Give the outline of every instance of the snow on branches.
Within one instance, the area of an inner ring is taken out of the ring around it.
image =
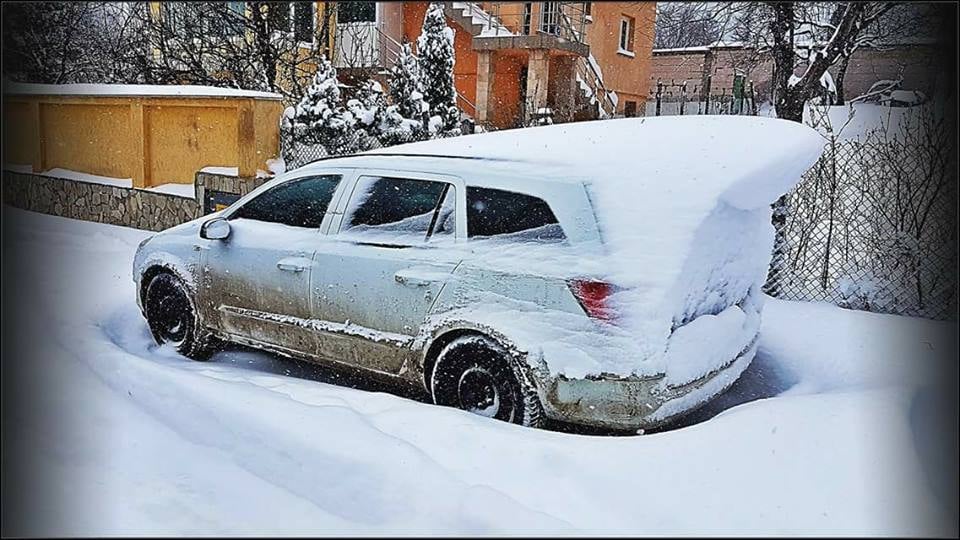
[[[336,155],[436,137],[460,135],[460,112],[456,101],[457,95],[453,77],[454,57],[454,32],[447,25],[441,4],[433,3],[430,7],[424,20],[422,33],[417,40],[417,55],[413,54],[410,44],[402,45],[388,77],[389,95],[385,94],[381,85],[373,80],[364,81],[344,105],[335,67],[324,57],[319,59],[315,78],[293,111],[284,115],[283,127],[286,133],[312,144],[322,144],[328,154]]]
[[[456,103],[456,90],[454,85],[453,72],[455,59],[454,48],[454,31],[447,25],[442,4],[434,2],[430,4],[424,19],[421,34],[417,40],[417,52],[424,92],[424,99],[429,106],[432,117],[439,116],[439,121],[431,118],[430,126],[447,131],[458,129],[460,116]]]
[[[305,94],[295,108],[292,123],[296,133],[324,146],[330,154],[350,153],[357,150],[356,136],[353,129],[356,120],[353,114],[342,107],[340,89],[335,67],[324,56],[318,60],[317,69],[312,83],[307,89]]]
[[[420,119],[423,113],[429,111],[429,106],[424,99],[424,94],[418,58],[412,54],[410,44],[402,44],[396,63],[391,69],[390,96],[399,114],[408,119]]]

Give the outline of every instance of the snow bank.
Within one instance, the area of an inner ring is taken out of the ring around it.
[[[4,354],[4,482],[28,488],[6,506],[31,503],[41,520],[25,523],[30,514],[11,512],[4,517],[4,533],[12,536],[191,535],[595,535],[756,535],[956,536],[956,519],[925,475],[921,440],[914,439],[910,412],[922,374],[955,326],[923,320],[855,312],[830,306],[768,300],[757,360],[711,412],[716,417],[686,428],[635,437],[596,437],[532,430],[382,392],[389,387],[361,384],[347,376],[252,352],[228,351],[200,364],[153,345],[135,305],[129,265],[137,245],[149,232],[24,212],[4,207],[4,249],[15,249],[3,276],[15,283],[4,305],[29,307],[10,320]],[[17,395],[6,394],[11,387],[29,390]]]
[[[883,128],[889,137],[898,137],[902,125],[912,122],[917,122],[923,112],[923,106],[893,107],[872,103],[853,102],[846,105],[828,107],[807,105],[804,110],[803,122],[812,125],[825,137],[832,131],[839,141],[861,139],[870,132]]]
[[[278,100],[282,99],[281,95],[275,93],[196,85],[137,85],[115,84],[50,84],[10,83],[4,86],[4,93],[15,95],[62,95],[85,96],[134,96],[143,97],[164,96],[187,97],[257,98],[263,99]]]

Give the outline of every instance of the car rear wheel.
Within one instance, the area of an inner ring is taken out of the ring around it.
[[[186,288],[178,278],[168,273],[160,273],[152,279],[147,288],[144,300],[145,314],[154,340],[160,345],[170,344],[181,354],[196,360],[206,360],[211,353],[210,339],[197,325],[196,314]]]
[[[534,427],[543,427],[544,417],[541,404],[535,390],[513,370],[509,355],[493,340],[480,336],[464,336],[453,341],[443,348],[439,354],[431,378],[431,393],[436,404],[455,407],[483,416],[517,424]]]

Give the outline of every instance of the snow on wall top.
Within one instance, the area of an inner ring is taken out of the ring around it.
[[[83,96],[129,96],[148,97],[159,96],[192,97],[249,98],[276,100],[283,99],[280,94],[257,91],[194,85],[136,85],[114,84],[43,84],[9,83],[4,88],[5,93],[15,95],[60,95]]]

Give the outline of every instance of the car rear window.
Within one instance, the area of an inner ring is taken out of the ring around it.
[[[261,194],[241,207],[231,218],[241,218],[305,228],[319,228],[325,213],[340,180],[341,175],[325,175],[293,180],[279,185]]]
[[[495,238],[525,241],[560,242],[567,239],[556,217],[546,202],[539,198],[525,194],[490,188],[467,187],[467,206],[468,238]]]

